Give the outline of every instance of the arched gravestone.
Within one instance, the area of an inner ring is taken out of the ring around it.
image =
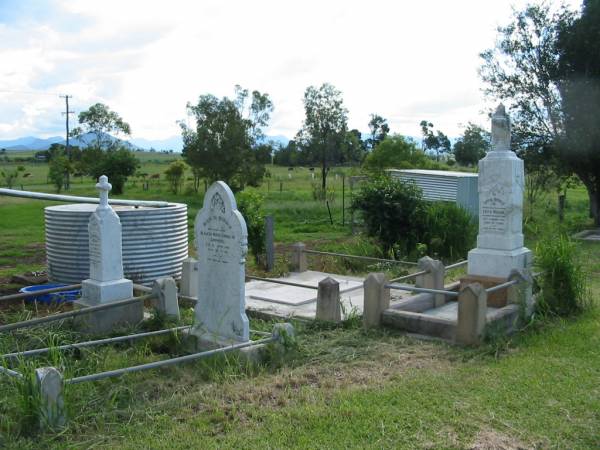
[[[234,196],[228,185],[220,180],[211,185],[205,195],[203,206],[197,215],[195,222],[195,242],[198,258],[198,300],[195,310],[195,324],[192,332],[199,340],[199,345],[204,347],[219,346],[249,341],[249,323],[245,311],[245,260],[247,252],[247,228],[244,218],[238,210]]]

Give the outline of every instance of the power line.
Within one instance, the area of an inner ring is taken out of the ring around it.
[[[40,95],[57,96],[60,94],[58,93],[54,93],[38,91],[26,91],[14,90],[0,89],[0,93],[11,93],[15,94],[36,95]]]

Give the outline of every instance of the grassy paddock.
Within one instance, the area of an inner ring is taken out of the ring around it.
[[[497,448],[540,447],[589,449],[600,447],[600,398],[597,385],[600,378],[600,311],[595,306],[575,318],[534,322],[521,336],[491,341],[477,350],[454,348],[435,342],[421,342],[391,330],[363,331],[355,319],[338,328],[297,323],[300,344],[287,362],[275,359],[258,368],[241,367],[230,356],[69,387],[66,394],[70,423],[62,433],[35,432],[27,415],[27,404],[20,401],[19,386],[11,379],[0,375],[0,447],[13,448],[308,448]],[[334,225],[330,223],[326,205],[312,199],[312,178],[308,169],[295,169],[290,180],[287,168],[270,168],[272,178],[258,189],[265,197],[267,212],[276,217],[276,239],[281,250],[301,239],[314,248],[351,253],[382,256],[374,242],[350,235],[348,225],[341,225],[341,177],[329,176],[336,195],[330,204]],[[11,274],[43,268],[43,207],[50,203],[0,197],[0,283],[4,289]],[[55,353],[17,364],[22,371],[50,364],[61,368],[69,377],[171,357],[182,352],[176,336],[166,336],[115,346],[98,347],[62,355]],[[555,194],[548,194],[533,207],[525,225],[526,243],[532,249],[541,236],[563,231],[569,233],[588,226],[586,192],[580,188],[569,190],[565,221],[558,225]],[[73,342],[84,339],[65,324],[0,335],[0,352]],[[129,181],[123,197],[187,202],[191,219],[201,205],[203,192],[177,195],[170,194],[164,182],[151,184],[149,191],[142,190],[140,182]],[[600,291],[600,250],[596,243],[581,243],[580,250],[596,299]],[[346,262],[331,258],[312,261],[327,270],[365,272],[389,268]],[[11,310],[0,309],[0,323],[8,323],[46,312],[28,305]],[[73,183],[72,194],[96,196],[91,180]],[[251,329],[269,330],[272,323],[252,319]],[[43,183],[44,173],[40,168],[36,190],[53,191]],[[191,322],[192,310],[184,309],[183,321]],[[156,171],[168,165],[159,163]]]

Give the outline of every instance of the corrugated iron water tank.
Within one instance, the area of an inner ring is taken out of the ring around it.
[[[112,206],[120,219],[122,227],[122,243],[124,276],[138,283],[147,284],[160,277],[169,276],[180,279],[183,260],[188,257],[187,205],[174,203],[164,207],[154,207]],[[80,282],[89,277],[88,221],[91,214],[96,208],[96,204],[70,204],[45,207],[46,254],[49,280],[71,284]]]
[[[408,169],[390,169],[388,171],[393,178],[398,178],[407,181],[413,182],[423,190],[423,198],[428,201],[442,201],[453,202],[463,207],[474,216],[478,216],[479,209],[478,190],[478,174],[474,173],[434,170]]]

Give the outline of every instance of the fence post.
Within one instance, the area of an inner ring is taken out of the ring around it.
[[[274,268],[274,262],[275,258],[274,251],[274,217],[270,215],[265,217],[265,240],[266,262],[266,270],[270,273]]]
[[[317,320],[333,322],[337,323],[341,321],[341,310],[339,288],[339,283],[331,277],[327,277],[319,282],[318,289],[316,316]]]
[[[445,269],[443,264],[440,260],[435,260],[427,256],[425,256],[418,260],[418,267],[420,271],[428,270],[426,274],[417,276],[415,282],[415,286],[430,289],[444,290],[444,281]],[[444,294],[434,294],[434,307],[439,307],[444,305],[446,300]]]
[[[66,422],[63,393],[63,379],[61,374],[55,367],[44,367],[35,369],[35,385],[39,399],[39,413],[40,427],[54,429],[64,426]]]
[[[533,312],[534,305],[532,295],[532,278],[525,272],[514,269],[509,273],[508,281],[517,280],[520,282],[507,288],[507,304],[518,304],[522,306],[525,317],[529,317]]]
[[[305,251],[306,247],[304,243],[299,242],[293,245],[292,262],[292,272],[303,272],[308,269],[307,258]]]
[[[465,345],[479,345],[486,323],[487,301],[487,293],[481,284],[477,283],[466,285],[459,293],[458,300],[458,317],[456,329],[456,342]]]
[[[154,281],[152,289],[152,293],[156,296],[153,300],[153,304],[159,313],[169,318],[180,320],[180,314],[177,293],[177,287],[173,278],[169,277],[163,277],[165,278],[160,278]]]
[[[182,275],[180,284],[181,288],[180,290],[182,295],[197,298],[198,290],[198,268],[197,263],[199,262],[195,259],[190,257],[184,260],[182,264]]]
[[[385,287],[387,281],[384,273],[370,273],[364,283],[364,297],[363,320],[363,327],[367,329],[380,326],[381,320],[381,315],[384,310],[389,308],[390,300],[390,289]]]

